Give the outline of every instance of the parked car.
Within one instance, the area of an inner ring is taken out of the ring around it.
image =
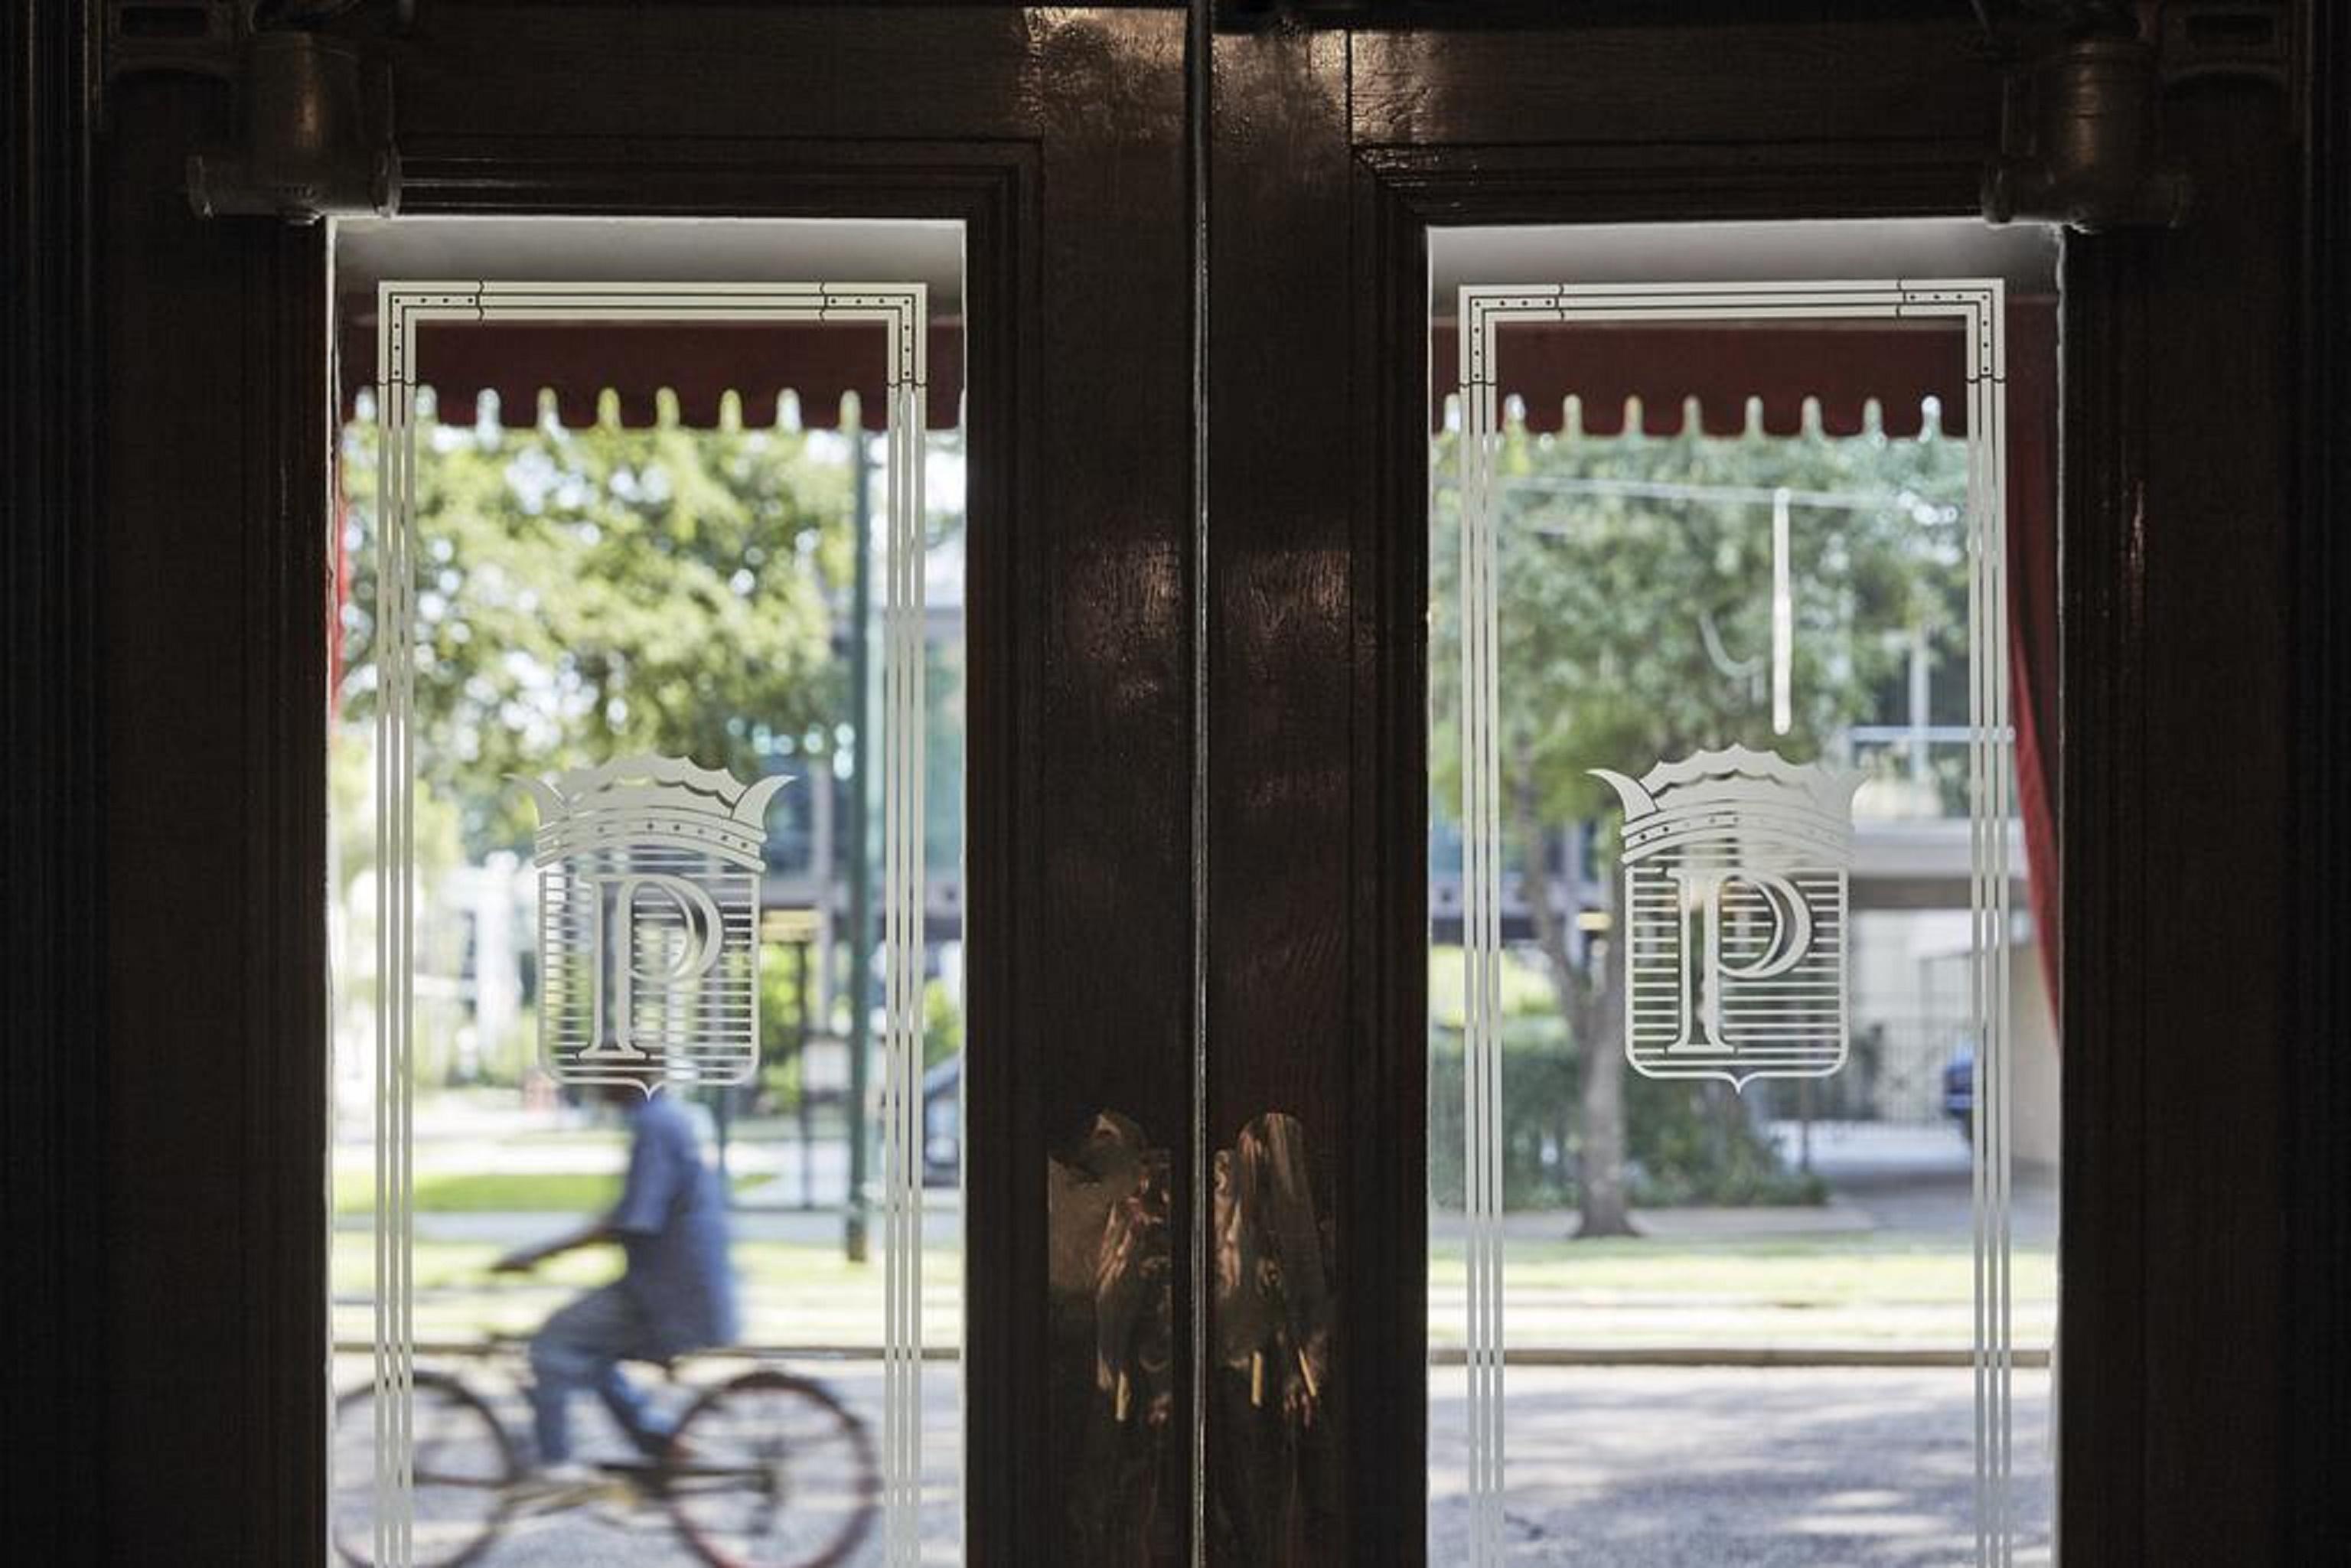
[[[1942,1106],[1945,1114],[1956,1122],[1962,1135],[1971,1143],[1975,1085],[1974,1042],[1970,1040],[1962,1040],[1942,1070]]]
[[[952,1186],[959,1180],[961,1166],[960,1118],[962,1059],[960,1052],[925,1071],[923,1087],[923,1176],[925,1186]]]

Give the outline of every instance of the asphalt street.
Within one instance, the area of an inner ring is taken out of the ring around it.
[[[1631,1568],[1916,1568],[1975,1561],[1975,1376],[1968,1368],[1748,1366],[1516,1366],[1508,1370],[1503,1555],[1511,1563],[1602,1563]],[[1813,1153],[1834,1194],[1830,1205],[1808,1210],[1668,1210],[1642,1216],[1650,1235],[1686,1246],[1724,1239],[1844,1232],[1902,1239],[1966,1237],[1973,1207],[1966,1146],[1948,1127],[1822,1129]],[[517,1518],[481,1563],[487,1568],[617,1568],[693,1561],[661,1513],[616,1497],[580,1508]],[[2013,1472],[2008,1494],[2019,1563],[2051,1562],[2050,1372],[2020,1368],[2013,1375]],[[1466,1374],[1457,1365],[1431,1371],[1429,1559],[1464,1560],[1471,1516],[1465,1489]],[[961,1507],[955,1446],[960,1393],[956,1365],[925,1365],[925,1563],[955,1563]],[[442,1214],[419,1219],[436,1238],[507,1243],[545,1230],[545,1216]],[[2020,1171],[2012,1224],[2019,1243],[2046,1245],[2054,1238],[2055,1196],[2046,1180]],[[744,1236],[819,1243],[838,1234],[834,1215],[768,1210],[737,1217]],[[882,1377],[878,1362],[810,1364],[877,1431]],[[495,1364],[461,1368],[517,1434],[527,1424],[519,1392]],[[620,1452],[620,1440],[590,1401],[580,1402],[583,1450]],[[1511,1215],[1506,1228],[1538,1238],[1563,1233],[1565,1216]],[[928,1216],[931,1243],[952,1245],[959,1215],[944,1200]],[[860,1561],[880,1563],[877,1542]]]
[[[1974,1561],[1973,1382],[1970,1371],[1859,1368],[1511,1368],[1507,1375],[1505,1556],[1512,1563],[1604,1563],[1626,1568],[1819,1568],[1834,1564],[1915,1568]],[[632,1568],[693,1562],[658,1511],[630,1511],[615,1502],[518,1521],[481,1561],[484,1568]],[[1464,1373],[1441,1367],[1431,1375],[1430,1561],[1463,1561],[1468,1520],[1460,1458],[1466,1451]],[[2021,1564],[2051,1561],[2047,1373],[2016,1373],[2012,1505]],[[952,1441],[960,1390],[951,1364],[925,1367],[926,1427],[940,1437],[926,1452],[924,1562],[954,1563],[960,1503]],[[879,1366],[856,1364],[817,1370],[878,1427]],[[582,1401],[583,1451],[620,1450],[600,1411]],[[521,1402],[511,1388],[485,1384],[511,1425],[522,1421]]]

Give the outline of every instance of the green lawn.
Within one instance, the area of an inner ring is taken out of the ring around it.
[[[1512,1292],[1571,1291],[1584,1296],[1669,1294],[1737,1298],[1794,1307],[1869,1301],[1891,1302],[1967,1301],[1973,1290],[1973,1262],[1968,1240],[1865,1232],[1849,1235],[1683,1243],[1632,1239],[1585,1241],[1511,1239],[1505,1246],[1505,1269]],[[2018,1248],[2013,1254],[2014,1288],[2020,1296],[2053,1290],[2053,1253]],[[1458,1239],[1434,1242],[1429,1261],[1431,1287],[1466,1288],[1466,1257]]]
[[[620,1179],[616,1173],[564,1171],[484,1172],[419,1174],[414,1180],[414,1204],[417,1213],[505,1212],[589,1215],[608,1207],[619,1197]],[[335,1185],[335,1209],[340,1216],[371,1213],[375,1203],[372,1171],[339,1171]],[[738,1193],[773,1178],[758,1173],[746,1173],[734,1176],[733,1185]]]
[[[476,1341],[496,1334],[528,1333],[569,1296],[615,1278],[621,1266],[617,1249],[598,1248],[563,1256],[526,1275],[496,1275],[489,1270],[504,1249],[491,1244],[420,1239],[413,1246],[415,1326],[420,1340]],[[878,1345],[883,1321],[883,1275],[878,1255],[863,1265],[846,1262],[837,1247],[737,1240],[731,1252],[740,1284],[747,1343],[814,1345]],[[367,1232],[345,1230],[336,1236],[332,1263],[335,1335],[340,1340],[365,1341],[372,1333],[373,1247]],[[959,1341],[962,1258],[953,1249],[934,1248],[924,1258],[925,1342],[951,1345]],[[559,1217],[549,1216],[549,1235],[563,1228]]]
[[[1608,1349],[1633,1346],[1880,1349],[1965,1347],[1973,1336],[1975,1268],[1965,1233],[1827,1231],[1701,1239],[1660,1236],[1576,1243],[1550,1231],[1505,1239],[1505,1336],[1512,1347]],[[619,1127],[569,1127],[503,1134],[458,1126],[417,1145],[414,1322],[423,1339],[476,1341],[487,1334],[528,1333],[572,1293],[614,1277],[619,1254],[608,1248],[568,1256],[528,1276],[492,1276],[488,1268],[510,1240],[554,1236],[609,1207],[617,1196],[627,1142]],[[806,1345],[878,1344],[883,1313],[882,1264],[850,1265],[832,1244],[779,1238],[772,1224],[734,1246],[749,1343]],[[372,1168],[355,1146],[336,1162],[335,1207],[343,1219],[332,1249],[337,1337],[363,1341],[372,1333],[373,1248],[363,1219],[372,1209]],[[2055,1260],[2047,1247],[2016,1249],[2011,1286],[2015,1343],[2044,1347],[2053,1336]],[[1468,1270],[1458,1234],[1437,1238],[1429,1260],[1429,1340],[1442,1350],[1464,1342]],[[950,1345],[959,1337],[961,1256],[950,1247],[925,1254],[924,1287],[926,1340]],[[455,1218],[487,1212],[533,1216],[513,1226]],[[772,1179],[770,1172],[737,1170],[738,1192]],[[781,1234],[804,1239],[815,1231],[785,1227]],[[436,1236],[434,1217],[453,1217]],[[488,1232],[501,1242],[462,1239]]]
[[[1518,1345],[1943,1348],[1970,1343],[1973,1330],[1975,1266],[1966,1238],[1866,1234],[1680,1243],[1637,1239],[1580,1242],[1512,1239],[1506,1245],[1504,1313],[1508,1343]],[[2011,1257],[2011,1300],[2016,1343],[2046,1346],[2054,1332],[2055,1260],[2050,1249],[2017,1248]],[[1467,1269],[1459,1242],[1437,1242],[1430,1258],[1431,1343],[1457,1347],[1465,1338]]]
[[[1587,1243],[1511,1241],[1505,1254],[1508,1343],[1520,1347],[1612,1348],[1638,1345],[1799,1349],[1963,1348],[1972,1338],[1974,1269],[1965,1240],[1844,1236],[1692,1245],[1641,1239]],[[750,1343],[807,1345],[877,1344],[883,1320],[883,1266],[845,1262],[836,1246],[741,1239],[734,1247]],[[421,1338],[471,1341],[496,1333],[526,1333],[572,1293],[614,1277],[620,1260],[609,1248],[567,1256],[527,1277],[489,1274],[500,1247],[424,1237],[415,1243],[415,1319]],[[372,1247],[364,1230],[339,1233],[333,1256],[338,1337],[363,1341],[371,1332]],[[2053,1333],[2054,1258],[2046,1250],[2017,1250],[2012,1287],[2015,1343],[2045,1347]],[[1463,1342],[1467,1273],[1459,1246],[1440,1244],[1430,1259],[1429,1337],[1434,1347],[1456,1348]],[[926,1340],[950,1345],[959,1339],[961,1255],[935,1247],[924,1259]],[[568,1217],[549,1214],[548,1233],[560,1231]]]

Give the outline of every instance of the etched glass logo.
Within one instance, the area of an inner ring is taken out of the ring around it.
[[[1844,1065],[1847,1052],[1848,874],[1852,852],[1851,800],[1862,776],[1735,747],[1660,763],[1638,780],[1606,769],[1591,770],[1614,787],[1625,804],[1623,847],[1626,973],[1625,1051],[1632,1066],[1651,1078],[1723,1078],[1739,1090],[1756,1078],[1827,1076]]]
[[[534,860],[539,873],[539,1054],[548,1071],[562,1083],[633,1085],[649,1095],[666,1082],[726,1085],[747,1082],[758,1067],[758,918],[768,804],[789,778],[774,775],[746,786],[723,770],[701,768],[686,759],[641,756],[522,783],[538,806]]]

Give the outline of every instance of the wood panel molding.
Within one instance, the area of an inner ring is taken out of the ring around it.
[[[7,131],[0,183],[0,260],[6,271],[0,324],[0,754],[8,774],[0,796],[0,1017],[8,1024],[8,1087],[0,1096],[0,1229],[12,1239],[6,1288],[0,1291],[0,1394],[14,1428],[39,1440],[11,1446],[11,1463],[0,1469],[0,1534],[32,1559],[66,1561],[101,1521],[105,1338],[92,1310],[104,1282],[102,1149],[105,830],[97,687],[103,647],[99,553],[94,540],[97,490],[94,126],[87,99],[86,6],[78,0],[8,7],[0,17],[0,110]]]

